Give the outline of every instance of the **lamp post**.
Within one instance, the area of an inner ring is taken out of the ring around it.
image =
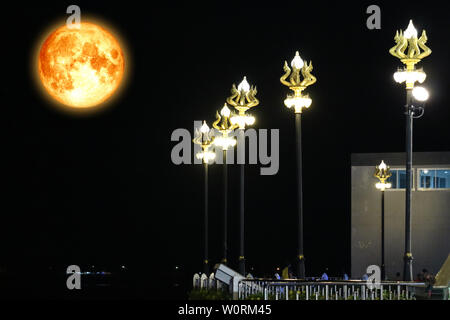
[[[299,278],[305,278],[305,261],[303,249],[303,202],[302,179],[302,155],[301,132],[301,116],[303,108],[309,108],[312,102],[308,95],[304,95],[303,92],[306,88],[316,82],[316,78],[310,73],[313,69],[312,62],[308,63],[304,63],[297,51],[295,56],[291,63],[292,71],[285,60],[284,69],[285,73],[280,79],[281,83],[285,85],[295,93],[292,95],[288,95],[284,102],[287,108],[291,108],[294,107],[295,115],[296,141],[296,151],[298,168],[297,173],[298,195],[297,193],[298,207],[298,267],[297,272]],[[303,80],[301,80],[300,73],[302,74]]]
[[[412,184],[412,148],[413,126],[413,119],[419,110],[421,115],[415,117],[420,117],[423,113],[423,108],[418,108],[413,105],[413,91],[416,82],[423,83],[426,77],[426,73],[422,69],[416,69],[415,65],[424,58],[431,54],[431,49],[425,45],[428,39],[424,29],[421,36],[417,38],[417,31],[413,25],[412,20],[410,20],[408,27],[405,31],[397,31],[394,38],[396,45],[389,50],[390,54],[398,58],[406,66],[398,70],[394,75],[395,81],[399,83],[406,82],[406,103],[405,107],[406,123],[406,186],[405,219],[405,245],[403,279],[408,282],[413,280],[412,262],[413,258],[411,251],[411,200],[412,194],[411,190]],[[423,97],[417,96],[419,100]]]
[[[381,279],[386,281],[385,264],[385,249],[384,238],[385,240],[384,231],[385,222],[384,224],[385,217],[384,202],[384,195],[385,189],[391,188],[391,183],[386,183],[387,179],[392,176],[389,166],[388,166],[382,161],[380,165],[376,166],[376,170],[375,171],[374,176],[379,179],[379,182],[375,185],[377,189],[381,191]]]
[[[223,169],[224,203],[223,226],[223,254],[222,263],[225,264],[227,263],[228,242],[227,237],[228,230],[227,229],[228,216],[227,212],[228,190],[228,180],[227,165],[226,161],[227,157],[227,151],[229,147],[234,147],[236,144],[236,140],[232,137],[228,136],[233,130],[237,128],[237,125],[233,125],[230,120],[230,116],[231,112],[227,105],[225,104],[220,113],[216,112],[216,120],[213,124],[213,127],[219,131],[223,135],[215,138],[214,144],[222,148],[223,152]]]
[[[195,136],[193,140],[194,144],[198,144],[202,147],[202,151],[196,154],[197,159],[202,159],[204,164],[204,254],[203,269],[205,274],[209,274],[208,249],[208,161],[215,159],[215,153],[209,151],[209,148],[214,141],[214,137],[212,135],[210,130],[205,121],[204,121],[199,131],[197,128],[195,131]]]
[[[234,107],[238,112],[238,114],[231,117],[231,122],[239,127],[239,142],[242,143],[242,149],[240,168],[240,221],[239,270],[240,273],[245,276],[244,237],[244,219],[245,215],[244,214],[245,209],[244,206],[244,195],[245,155],[245,129],[246,125],[252,125],[255,121],[254,117],[246,114],[247,110],[258,105],[259,101],[255,96],[257,93],[256,87],[250,85],[245,76],[236,89],[235,83],[232,85],[231,96],[227,98],[227,103]]]

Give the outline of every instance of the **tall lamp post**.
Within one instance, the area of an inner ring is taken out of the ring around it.
[[[423,83],[426,77],[426,73],[422,69],[416,69],[415,65],[424,58],[431,54],[431,49],[425,45],[428,39],[424,29],[421,36],[417,38],[417,31],[413,25],[412,20],[410,20],[408,27],[405,31],[397,31],[394,38],[396,45],[389,50],[390,54],[398,58],[406,66],[398,70],[394,75],[395,81],[399,83],[406,82],[406,103],[405,107],[406,123],[406,186],[405,219],[405,243],[404,264],[403,277],[404,281],[413,281],[412,263],[413,257],[411,251],[411,200],[412,194],[411,190],[412,184],[412,154],[413,118],[420,117],[423,113],[423,108],[417,108],[412,104],[415,84],[416,82]],[[421,99],[420,92],[416,98]],[[422,112],[420,116],[416,116],[418,112]]]
[[[229,147],[233,147],[236,145],[236,141],[234,137],[230,137],[229,135],[233,130],[237,128],[237,125],[233,125],[231,122],[230,117],[231,112],[226,103],[221,110],[219,116],[219,112],[216,112],[216,120],[213,124],[213,127],[219,131],[223,135],[215,138],[214,144],[222,148],[223,152],[223,183],[224,203],[223,226],[223,254],[222,263],[227,264],[228,246],[227,234],[228,232],[227,228],[228,216],[227,212],[228,192],[228,187],[227,158],[227,151]]]
[[[387,183],[386,180],[393,175],[392,174],[389,167],[382,161],[380,165],[376,166],[374,176],[379,179],[379,182],[375,185],[377,189],[381,191],[381,279],[386,281],[385,264],[385,244],[384,240],[385,238],[384,234],[385,228],[385,220],[384,197],[385,189],[391,188],[391,183]]]
[[[215,159],[215,153],[209,151],[210,146],[214,141],[214,137],[211,132],[205,121],[204,121],[199,131],[197,128],[195,131],[195,136],[193,140],[194,144],[198,144],[202,147],[202,151],[196,154],[197,159],[202,159],[204,164],[204,252],[203,271],[205,274],[209,274],[208,247],[208,161]]]
[[[291,108],[294,107],[295,115],[296,141],[296,151],[298,168],[297,173],[298,195],[297,194],[298,204],[298,265],[297,273],[299,278],[305,278],[305,261],[303,249],[303,203],[302,180],[302,156],[301,133],[301,116],[303,108],[309,108],[312,102],[308,95],[304,95],[303,92],[306,88],[316,82],[316,78],[311,73],[313,68],[312,63],[304,63],[297,51],[295,56],[291,63],[292,71],[285,60],[284,69],[285,73],[280,79],[281,83],[285,85],[295,93],[292,95],[288,95],[284,102],[287,108]],[[300,73],[302,74],[303,80],[301,80]]]
[[[245,129],[246,125],[252,125],[255,121],[255,117],[245,114],[249,109],[258,105],[259,101],[255,96],[257,93],[256,87],[250,85],[245,76],[236,89],[235,83],[232,85],[231,96],[227,98],[227,103],[235,108],[238,112],[238,114],[231,117],[231,122],[239,126],[239,143],[242,143],[242,153],[243,159],[241,159],[240,170],[240,222],[239,269],[240,274],[245,275],[244,237],[244,185],[245,163]]]

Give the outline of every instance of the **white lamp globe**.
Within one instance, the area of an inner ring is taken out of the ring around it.
[[[250,86],[246,78],[246,77],[245,75],[242,81],[238,86],[238,90],[240,91],[244,90],[242,91],[247,92],[250,90]]]
[[[229,108],[228,108],[226,104],[225,104],[223,108],[221,110],[220,114],[225,117],[229,117],[231,112]]]
[[[303,67],[304,63],[300,56],[298,51],[296,51],[296,54],[294,58],[291,62],[291,66],[297,69],[301,69]]]
[[[417,38],[417,31],[414,26],[412,21],[411,19],[407,28],[404,33],[405,38],[409,39],[413,38]]]
[[[424,101],[428,100],[429,96],[429,92],[424,88],[419,86],[413,88],[412,93],[415,99],[419,101]]]

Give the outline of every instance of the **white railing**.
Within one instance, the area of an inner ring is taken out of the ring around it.
[[[288,280],[258,279],[246,279],[240,281],[238,295],[239,299],[283,300],[415,300],[415,288],[425,288],[425,283],[409,282],[382,282],[377,286],[370,287],[366,281],[357,280],[341,281],[310,281]]]
[[[219,281],[215,279],[215,274],[211,273],[208,278],[208,275],[204,273],[203,274],[196,273],[193,277],[193,288],[196,289],[206,289],[210,290],[212,289],[216,289],[218,290],[223,288],[223,284]]]

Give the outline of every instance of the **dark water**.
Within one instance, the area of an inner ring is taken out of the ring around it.
[[[150,279],[150,276],[145,274],[140,275],[136,274],[126,273],[99,274],[81,275],[81,290],[69,290],[65,284],[69,275],[58,272],[49,272],[45,273],[41,272],[17,273],[9,272],[7,273],[0,273],[0,299],[52,299],[75,300],[95,300],[128,299],[171,300],[182,300],[187,298],[188,287],[186,281],[173,275],[162,276],[157,279]]]

